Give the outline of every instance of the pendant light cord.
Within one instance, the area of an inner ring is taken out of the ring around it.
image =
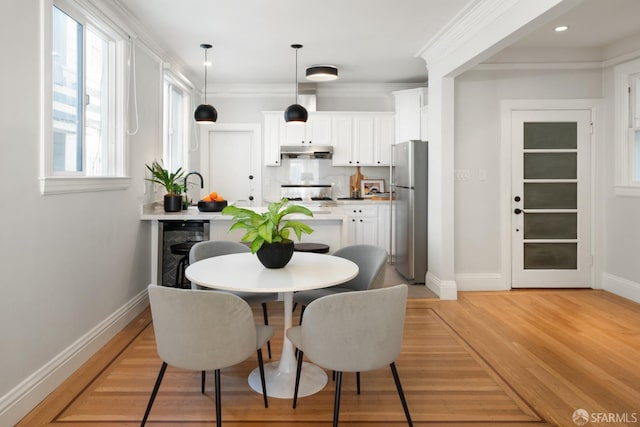
[[[208,59],[207,54],[208,48],[205,48],[205,54],[204,73],[205,80],[204,89],[204,104],[207,104],[207,63]]]
[[[298,83],[297,79],[298,59],[298,52],[299,48],[297,46],[295,49],[296,53],[295,58],[295,104],[298,104]]]

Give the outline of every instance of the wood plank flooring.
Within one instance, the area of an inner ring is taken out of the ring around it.
[[[640,305],[602,291],[580,290],[546,290],[481,293],[460,293],[459,301],[436,301],[428,299],[409,299],[402,352],[397,364],[415,425],[444,426],[576,426],[571,417],[576,409],[583,408],[591,415],[615,413],[618,422],[592,423],[587,425],[639,425],[640,414]],[[21,421],[17,426],[128,426],[139,425],[160,364],[156,353],[150,314],[147,310]],[[334,384],[330,382],[320,393],[300,399],[297,410],[291,409],[291,400],[270,398],[268,410],[262,406],[262,397],[248,387],[246,377],[256,364],[255,357],[235,367],[222,370],[223,425],[228,427],[267,426],[331,426]],[[199,392],[199,373],[169,368],[151,413],[149,426],[214,426],[213,375],[209,375],[206,394]],[[362,395],[355,394],[355,377],[344,374],[340,425],[403,427],[406,423],[389,369],[362,374]],[[271,321],[277,332],[272,343],[275,359],[282,340],[282,303],[272,303],[269,310]]]

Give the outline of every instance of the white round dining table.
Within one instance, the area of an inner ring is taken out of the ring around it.
[[[283,269],[268,269],[261,264],[256,255],[249,253],[230,254],[203,259],[188,266],[185,273],[187,278],[192,282],[205,287],[221,290],[252,292],[280,292],[284,301],[284,334],[280,361],[265,364],[265,370],[267,395],[278,398],[292,398],[295,385],[296,363],[293,345],[286,337],[286,330],[292,326],[293,292],[327,287],[343,283],[355,277],[359,270],[356,264],[344,258],[323,254],[294,252],[292,259]],[[321,390],[327,383],[327,376],[324,370],[315,365],[305,362],[302,369],[299,393],[300,397],[313,394]],[[249,376],[249,385],[256,391],[262,394],[262,389],[258,367]]]

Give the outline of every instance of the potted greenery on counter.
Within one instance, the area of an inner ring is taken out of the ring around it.
[[[314,230],[303,222],[283,219],[287,215],[297,213],[312,217],[312,213],[308,208],[298,205],[288,205],[288,199],[284,198],[279,202],[273,202],[269,204],[267,211],[261,214],[249,209],[228,205],[221,213],[233,216],[234,222],[229,230],[245,229],[247,233],[240,239],[245,242],[251,242],[251,252],[257,255],[262,264],[268,268],[282,268],[287,264],[293,255],[294,243],[289,237],[292,229],[299,241],[303,233],[311,234]]]
[[[145,164],[146,168],[151,172],[152,178],[145,178],[147,180],[164,186],[167,192],[164,196],[164,210],[167,212],[178,212],[182,210],[182,194],[184,187],[180,180],[183,179],[184,172],[182,168],[178,168],[178,171],[172,173],[165,169],[162,164],[155,160],[151,165],[152,166]]]

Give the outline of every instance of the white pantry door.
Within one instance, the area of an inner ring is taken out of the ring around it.
[[[532,111],[513,111],[511,124],[512,178],[511,222],[512,230],[512,288],[566,288],[591,287],[591,239],[590,196],[591,192],[590,173],[591,110],[536,110]]]
[[[230,202],[235,202],[240,206],[253,206],[261,204],[260,159],[259,139],[256,142],[256,134],[253,130],[233,129],[225,130],[216,128],[209,130],[207,134],[207,143],[202,152],[202,161],[205,171],[205,188],[202,196],[214,191]]]

